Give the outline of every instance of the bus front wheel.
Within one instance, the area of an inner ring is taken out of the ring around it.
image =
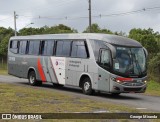
[[[91,95],[93,93],[92,86],[90,78],[86,77],[87,78],[84,78],[82,86],[82,90],[84,94],[89,95]]]
[[[29,74],[28,78],[29,82],[30,85],[34,86],[38,86],[42,85],[42,81],[37,81],[36,79],[36,75],[34,71],[31,71]]]

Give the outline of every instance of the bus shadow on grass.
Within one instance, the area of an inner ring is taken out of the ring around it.
[[[106,98],[110,99],[125,100],[141,100],[141,98],[137,97],[127,93],[126,94],[124,93],[121,94],[116,96],[103,92],[99,93],[100,92],[95,92],[94,94],[89,96],[89,94],[88,97],[93,97]],[[59,87],[55,87],[51,84],[50,84],[46,83],[48,84],[44,84],[41,86],[32,86],[35,87],[43,88],[47,89],[45,88],[50,89],[54,89],[60,91],[64,91],[70,93],[72,93],[75,94],[73,93],[83,96],[88,96],[86,95],[83,94],[81,89],[77,87],[69,86]],[[28,83],[24,82],[22,84],[22,82],[19,84],[28,85],[29,85]]]

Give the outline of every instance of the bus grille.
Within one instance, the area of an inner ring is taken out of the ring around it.
[[[122,85],[129,86],[141,86],[145,84],[141,83],[134,83],[136,82],[128,83],[127,82]]]
[[[129,91],[129,92],[133,91],[134,92],[139,91],[143,88],[124,88],[124,91]]]

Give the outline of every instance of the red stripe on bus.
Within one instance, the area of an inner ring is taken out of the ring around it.
[[[46,78],[43,70],[43,67],[42,67],[40,59],[39,58],[37,62],[38,70],[38,71],[40,75],[41,80],[44,82],[46,82]]]
[[[52,63],[52,59],[50,58],[51,63],[55,77],[59,85],[59,82],[55,71],[54,67]]]

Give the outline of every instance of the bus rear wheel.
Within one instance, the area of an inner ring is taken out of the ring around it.
[[[92,86],[90,78],[86,77],[87,78],[84,78],[82,86],[82,90],[84,94],[89,95],[93,94]]]
[[[42,85],[42,81],[37,81],[36,79],[36,75],[34,71],[31,71],[29,74],[28,78],[29,82],[30,85],[34,86],[38,86]]]

